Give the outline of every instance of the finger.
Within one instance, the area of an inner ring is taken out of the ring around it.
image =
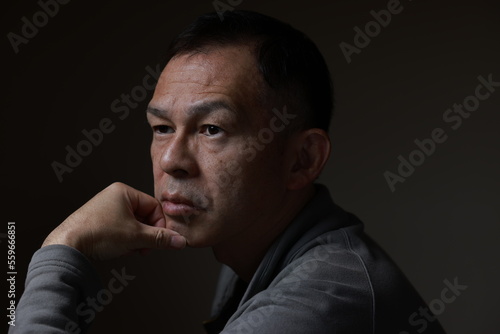
[[[160,204],[157,199],[147,194],[130,187],[127,187],[127,197],[129,198],[129,202],[131,206],[131,209],[134,214],[142,223],[158,227],[165,227],[166,225],[165,218]]]
[[[134,243],[134,248],[137,249],[141,248],[164,249],[181,249],[185,248],[187,243],[185,238],[176,232],[165,228],[157,227],[141,224],[140,229],[139,235],[135,238]]]

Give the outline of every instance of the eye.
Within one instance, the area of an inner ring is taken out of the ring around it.
[[[164,125],[157,125],[152,127],[154,133],[161,134],[165,134],[172,133],[173,131],[173,130],[170,126]]]
[[[213,136],[223,132],[224,131],[220,128],[214,125],[204,125],[202,128],[202,133],[207,136]]]

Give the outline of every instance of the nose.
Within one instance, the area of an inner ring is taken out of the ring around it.
[[[194,154],[187,137],[181,134],[176,134],[170,141],[166,143],[160,159],[160,168],[166,173],[176,178],[187,178],[195,176],[198,172],[198,168]]]

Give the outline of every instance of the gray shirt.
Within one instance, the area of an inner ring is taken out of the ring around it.
[[[271,334],[282,333],[393,333],[397,334],[416,333],[445,333],[412,286],[392,261],[363,231],[363,224],[353,215],[346,212],[332,202],[327,189],[318,184],[315,196],[270,247],[249,284],[244,284],[230,268],[224,266],[221,272],[213,305],[212,319],[205,324],[208,333],[236,334],[241,333]],[[84,333],[89,324],[76,311],[79,304],[89,296],[95,296],[99,289],[97,274],[85,256],[70,247],[54,245],[39,249],[34,255],[29,267],[25,291],[18,305],[16,316],[16,327],[11,327],[10,333],[77,333],[80,327]]]

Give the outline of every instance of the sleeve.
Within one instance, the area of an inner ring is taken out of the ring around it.
[[[85,333],[94,317],[90,317],[85,311],[90,296],[95,296],[100,288],[100,281],[96,271],[88,259],[81,253],[75,249],[62,245],[51,245],[39,249],[33,256],[29,266],[25,286],[25,290],[17,306],[15,326],[10,326],[9,334],[22,333],[35,333],[39,334],[48,333],[54,334],[61,333]]]

